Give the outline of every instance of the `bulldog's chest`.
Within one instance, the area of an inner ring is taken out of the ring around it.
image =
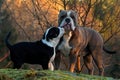
[[[60,52],[63,53],[64,55],[68,55],[69,54],[72,47],[69,45],[69,41],[71,37],[71,33],[69,34],[65,34],[63,37],[63,39],[61,43],[58,47],[58,50],[62,51]]]

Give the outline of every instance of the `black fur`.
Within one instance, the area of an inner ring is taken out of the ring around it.
[[[34,64],[38,64],[42,65],[43,69],[48,69],[48,64],[51,57],[53,56],[54,52],[54,48],[47,45],[42,42],[42,40],[34,42],[22,42],[12,45],[10,44],[8,40],[11,34],[11,33],[10,31],[6,37],[5,41],[6,45],[9,49],[10,50],[10,54],[11,60],[12,60],[14,64],[13,68],[17,68],[17,69],[21,68],[22,64],[27,63]],[[46,35],[48,39],[51,39],[57,37],[59,33],[59,29],[57,28],[51,28],[51,31],[54,31],[49,33]],[[42,37],[45,38],[45,36]]]

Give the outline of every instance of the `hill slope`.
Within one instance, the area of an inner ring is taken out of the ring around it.
[[[44,70],[40,71],[30,70],[24,70],[10,69],[0,69],[0,80],[115,80],[115,79],[108,77],[93,76],[88,75],[80,74],[71,73],[66,71],[54,71]]]

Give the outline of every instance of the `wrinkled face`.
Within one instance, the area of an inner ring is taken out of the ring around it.
[[[69,11],[64,10],[60,10],[60,12],[58,16],[58,21],[59,27],[62,27],[66,30],[72,30],[73,31],[77,25],[77,13],[76,12],[71,10]]]
[[[45,39],[47,41],[53,41],[51,40],[56,41],[58,39],[59,40],[63,35],[65,31],[64,32],[64,28],[56,27],[52,27],[48,29],[47,29],[43,37],[43,39]]]

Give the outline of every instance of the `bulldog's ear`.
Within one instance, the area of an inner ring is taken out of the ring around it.
[[[58,11],[60,12],[64,11],[62,10]]]
[[[74,12],[77,13],[77,11]]]
[[[76,9],[74,12],[77,14],[77,13]]]

